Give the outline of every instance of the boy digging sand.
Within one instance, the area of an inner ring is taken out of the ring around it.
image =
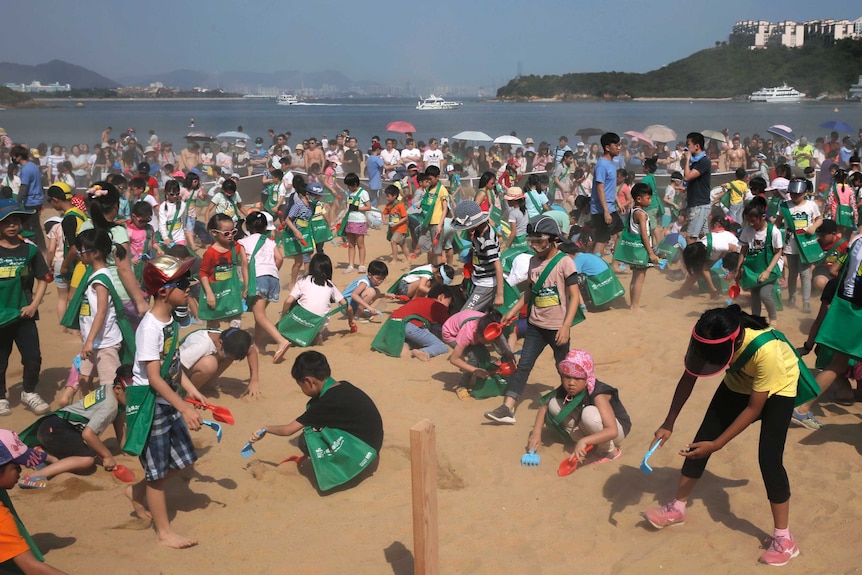
[[[189,396],[203,402],[207,401],[181,373],[178,346],[178,325],[171,314],[176,306],[188,305],[189,279],[187,273],[194,260],[183,261],[171,256],[159,256],[147,263],[143,273],[143,281],[146,291],[154,297],[153,308],[144,315],[136,333],[136,350],[132,384],[127,387],[127,438],[122,450],[133,455],[138,455],[145,472],[144,480],[130,487],[126,491],[138,516],[144,520],[153,519],[160,544],[179,549],[196,545],[198,541],[181,536],[171,530],[164,489],[167,477],[172,472],[192,465],[196,458],[189,431],[201,429],[202,417],[177,394],[181,383]]]

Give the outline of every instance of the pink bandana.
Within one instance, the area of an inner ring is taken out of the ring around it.
[[[558,364],[558,370],[560,374],[581,379],[586,379],[587,383],[586,385],[588,394],[592,394],[595,386],[596,380],[594,373],[594,363],[593,359],[587,350],[570,350],[565,359]]]

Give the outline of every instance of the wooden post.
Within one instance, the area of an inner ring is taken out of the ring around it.
[[[414,548],[414,575],[439,575],[439,555],[437,515],[437,464],[435,426],[430,420],[425,419],[419,422],[410,429],[412,489]]]

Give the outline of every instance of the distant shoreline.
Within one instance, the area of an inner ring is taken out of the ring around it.
[[[253,100],[248,98],[230,96],[232,97],[187,97],[167,98],[163,97],[155,98],[136,97],[138,98],[122,97],[90,98],[33,98],[33,101],[44,103],[68,103],[87,102],[110,101],[215,101],[238,100]]]

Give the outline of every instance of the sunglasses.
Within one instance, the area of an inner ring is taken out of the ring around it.
[[[234,229],[227,230],[221,231],[223,230],[209,230],[213,233],[221,234],[224,237],[231,237],[235,236],[237,232],[237,228],[232,228]]]
[[[167,289],[168,288],[177,288],[181,290],[186,290],[190,288],[191,282],[188,277],[183,277],[178,280],[170,283],[164,284],[163,288]]]

